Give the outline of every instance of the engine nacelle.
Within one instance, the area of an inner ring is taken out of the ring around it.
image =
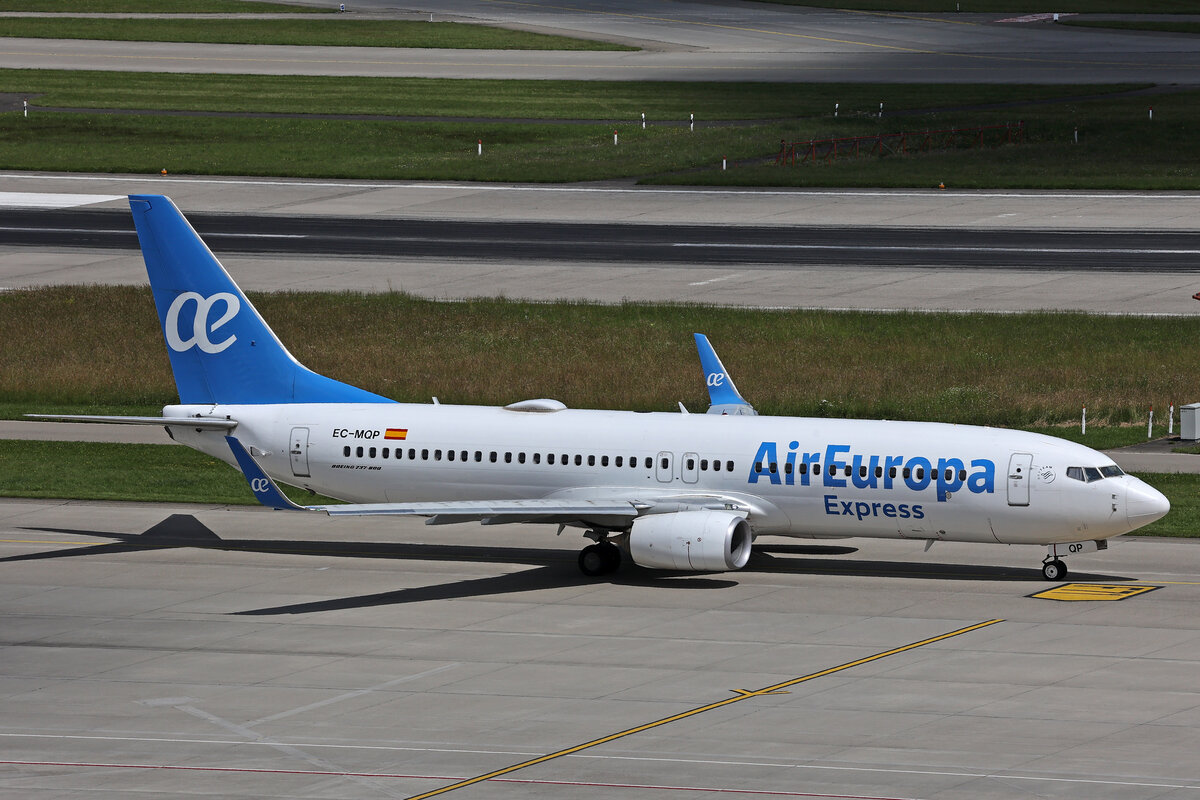
[[[750,527],[743,516],[729,512],[703,509],[643,516],[633,522],[628,542],[631,558],[642,567],[694,571],[722,571],[740,569],[747,563],[751,552],[752,538]]]

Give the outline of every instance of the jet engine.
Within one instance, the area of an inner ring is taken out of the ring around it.
[[[631,558],[642,567],[695,571],[722,571],[741,569],[747,562],[751,553],[752,539],[750,527],[744,516],[729,512],[702,509],[643,516],[633,522],[628,542]]]

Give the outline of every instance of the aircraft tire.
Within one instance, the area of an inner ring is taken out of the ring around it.
[[[1045,579],[1049,581],[1056,581],[1064,579],[1067,574],[1067,568],[1064,562],[1060,560],[1053,560],[1044,563],[1042,567],[1042,573]]]
[[[607,570],[609,560],[603,547],[598,544],[587,545],[579,554],[578,561],[580,570],[588,577],[597,577],[603,575]]]
[[[609,573],[617,571],[621,565],[622,555],[620,548],[615,544],[611,542],[603,542],[598,545],[604,557],[605,563],[604,573]]]

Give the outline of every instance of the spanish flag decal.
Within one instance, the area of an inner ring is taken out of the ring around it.
[[[390,428],[386,430],[384,439],[389,440],[406,440],[408,429],[402,429]]]

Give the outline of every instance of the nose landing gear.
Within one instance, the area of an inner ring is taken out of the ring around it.
[[[1047,556],[1047,560],[1043,562],[1042,569],[1042,573],[1044,578],[1049,581],[1058,581],[1064,579],[1067,574],[1067,568],[1064,561]]]

